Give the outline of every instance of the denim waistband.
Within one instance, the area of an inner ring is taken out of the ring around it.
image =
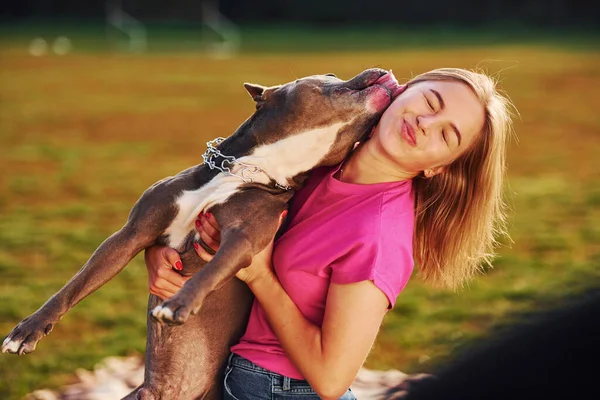
[[[229,367],[237,366],[244,369],[262,374],[269,375],[271,378],[275,389],[278,387],[282,390],[286,391],[296,387],[301,387],[301,390],[309,392],[313,392],[313,391],[309,383],[305,380],[291,378],[258,366],[248,359],[234,353],[229,354],[229,361],[228,363]]]
[[[247,359],[232,352],[229,357],[229,365],[233,365],[246,368],[255,371],[277,376],[278,374],[272,371],[270,371],[259,366]]]
[[[294,394],[299,395],[308,399],[319,398],[310,385],[306,380],[300,380],[291,378],[263,368],[259,366],[247,359],[234,353],[231,353],[228,362],[228,373],[226,373],[225,382],[227,382],[227,376],[234,366],[247,370],[249,374],[255,373],[269,375],[271,384],[269,390],[275,393],[290,395]],[[356,400],[356,398],[349,389],[346,394],[339,399],[349,399]],[[224,384],[227,388],[227,383]]]

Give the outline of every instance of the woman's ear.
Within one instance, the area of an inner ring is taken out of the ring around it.
[[[244,83],[243,85],[254,101],[258,101],[256,100],[262,95],[266,88],[266,87],[257,84],[249,83]]]
[[[443,166],[437,166],[439,167],[435,167],[428,169],[424,170],[423,173],[426,178],[430,178],[441,173],[445,170],[445,167]]]

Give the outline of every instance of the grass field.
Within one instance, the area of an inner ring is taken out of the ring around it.
[[[479,67],[497,76],[521,114],[514,125],[519,140],[512,142],[509,157],[510,232],[514,243],[506,241],[493,268],[459,293],[433,289],[414,279],[398,300],[397,306],[388,316],[366,365],[371,368],[398,368],[408,372],[423,371],[464,342],[481,335],[516,311],[546,307],[585,287],[600,286],[600,101],[600,54],[588,37],[563,38],[554,45],[551,40],[522,40],[481,34],[491,40],[446,40],[437,45],[434,37],[423,38],[424,47],[415,36],[406,48],[388,32],[354,32],[360,45],[337,47],[344,35],[323,36],[315,45],[320,51],[309,51],[314,35],[305,40],[297,31],[292,42],[284,43],[285,32],[269,43],[264,32],[248,34],[252,40],[237,58],[217,60],[190,49],[167,51],[169,42],[177,49],[177,41],[162,41],[164,46],[144,55],[115,54],[98,45],[82,45],[75,31],[70,34],[76,51],[66,56],[31,57],[25,47],[32,36],[20,31],[11,36],[4,28],[0,41],[0,337],[37,308],[76,272],[102,240],[122,225],[130,208],[144,189],[157,180],[201,161],[207,139],[229,135],[254,109],[241,84],[246,80],[271,86],[310,74],[332,72],[345,79],[368,67],[392,68],[400,81],[438,66]],[[119,276],[74,308],[30,356],[0,355],[0,399],[16,399],[37,388],[58,386],[72,381],[76,368],[90,369],[105,356],[142,353],[145,345],[146,272],[139,255]],[[370,37],[374,43],[388,37],[387,46],[367,46]]]

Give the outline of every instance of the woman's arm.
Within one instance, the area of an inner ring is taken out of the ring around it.
[[[323,323],[321,328],[307,320],[285,291],[272,271],[271,264],[272,244],[254,258],[251,266],[240,271],[236,276],[246,282],[255,295],[265,312],[272,328],[291,361],[323,399],[338,399],[350,386],[373,344],[389,304],[387,297],[370,280],[352,284],[330,284]],[[201,248],[197,251],[202,258],[209,260],[210,256]]]
[[[350,386],[374,342],[389,303],[385,295],[370,280],[352,284],[331,284],[327,298],[323,324],[320,328],[307,320],[284,290],[279,281],[272,275],[259,278],[251,281],[249,285],[265,312],[268,320],[279,341],[293,363],[316,391],[324,399],[338,399]]]

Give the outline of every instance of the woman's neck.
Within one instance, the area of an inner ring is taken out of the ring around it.
[[[346,160],[340,169],[338,177],[340,181],[348,183],[359,184],[371,184],[400,181],[412,179],[416,175],[402,171],[387,160],[377,151],[375,141],[368,140],[357,147]]]

